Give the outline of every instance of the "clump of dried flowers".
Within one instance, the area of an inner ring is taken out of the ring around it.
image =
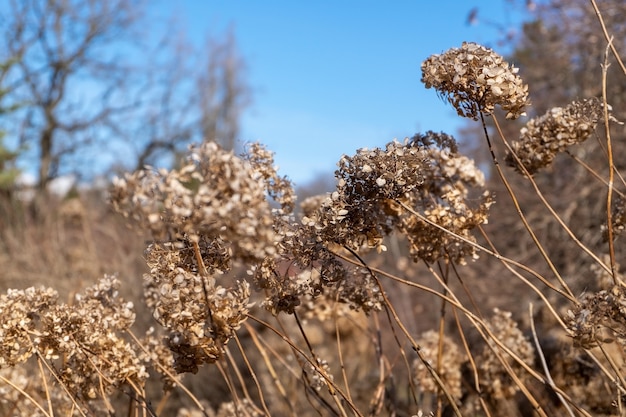
[[[24,362],[32,355],[53,362],[57,377],[74,397],[83,400],[90,400],[104,397],[113,388],[128,384],[137,389],[143,387],[147,374],[145,367],[134,347],[122,337],[134,322],[135,316],[132,303],[124,301],[118,294],[119,280],[111,276],[105,276],[95,285],[86,289],[84,293],[76,295],[72,305],[58,303],[56,291],[46,288],[31,288],[24,290],[9,290],[6,295],[0,296],[0,338],[4,341],[0,346],[0,367],[12,366]]]
[[[453,236],[453,234],[471,240],[470,230],[486,221],[491,200],[488,193],[482,195],[475,209],[467,203],[470,189],[484,186],[484,177],[471,160],[459,154],[454,138],[448,135],[429,132],[407,139],[402,143],[396,141],[388,143],[385,149],[360,149],[354,157],[343,156],[336,174],[338,181],[337,189],[323,201],[319,209],[311,215],[303,217],[302,223],[316,231],[320,239],[356,250],[364,246],[385,250],[384,237],[396,229],[409,240],[411,253],[416,261],[420,259],[431,262],[442,257],[463,263],[466,256],[475,257],[474,249]],[[421,213],[424,217],[448,231],[442,231],[414,214]]]
[[[471,231],[477,226],[486,222],[489,207],[492,202],[488,191],[475,198],[469,194],[484,185],[484,177],[471,160],[459,154],[454,138],[448,135],[428,132],[426,134],[388,143],[385,148],[359,149],[354,156],[343,156],[336,171],[337,185],[335,191],[326,196],[309,199],[304,202],[303,215],[299,224],[282,223],[276,257],[267,257],[262,264],[254,266],[253,272],[256,284],[267,292],[266,307],[275,313],[282,311],[292,313],[305,295],[316,297],[324,293],[326,288],[334,288],[339,299],[347,302],[356,309],[367,311],[381,307],[381,296],[375,280],[367,269],[354,270],[340,262],[335,253],[344,249],[354,253],[374,249],[380,252],[386,250],[385,237],[395,231],[407,238],[413,259],[431,262],[441,259],[462,263],[477,256],[475,248],[466,241],[474,241]]]
[[[503,363],[505,360],[513,372],[523,381],[528,377],[522,366],[507,353],[497,346],[493,340],[489,339],[480,356],[476,359],[479,369],[480,383],[483,390],[496,400],[512,398],[519,390],[519,386],[510,376]],[[486,323],[492,334],[494,339],[499,341],[516,355],[523,363],[532,364],[534,360],[535,350],[519,328],[517,324],[512,318],[512,313],[495,308],[493,316]],[[496,355],[496,350],[501,355]]]
[[[419,146],[426,150],[427,162],[422,171],[423,184],[405,203],[415,211],[423,214],[423,218],[411,214],[402,216],[397,228],[409,241],[411,254],[414,260],[422,260],[431,263],[439,259],[446,259],[461,264],[465,264],[467,259],[475,259],[479,256],[474,246],[467,242],[475,242],[472,230],[478,226],[487,223],[489,208],[494,202],[488,190],[480,191],[484,186],[484,175],[470,159],[460,154],[453,136],[429,132],[423,135],[416,135],[411,140],[414,146]],[[427,220],[440,227],[431,225]],[[470,198],[473,193],[476,197]]]
[[[608,290],[601,290],[595,293],[588,293],[583,295],[578,304],[567,312],[566,323],[575,346],[579,346],[587,349],[604,344],[616,342],[623,348],[626,344],[626,324],[624,320],[626,316],[626,290],[623,285],[619,284]]]
[[[114,207],[125,216],[130,217],[152,232],[155,242],[148,247],[146,256],[150,272],[145,275],[145,298],[157,321],[171,332],[166,341],[174,356],[174,367],[179,372],[196,372],[200,364],[217,360],[221,355],[224,346],[246,318],[251,304],[249,284],[243,279],[230,288],[219,285],[216,278],[233,268],[233,261],[252,266],[274,256],[280,237],[279,233],[294,205],[295,198],[290,181],[278,176],[273,165],[273,155],[258,144],[249,145],[247,156],[242,158],[222,149],[216,143],[206,142],[197,147],[192,147],[187,161],[180,169],[155,171],[148,168],[135,172],[115,181],[111,196]],[[281,207],[273,210],[267,198],[268,193]]]
[[[468,360],[457,345],[451,338],[444,335],[441,348],[440,343],[439,333],[433,330],[430,330],[423,333],[417,341],[422,356],[428,363],[431,368],[436,370],[441,379],[444,384],[446,389],[454,400],[460,401],[463,394],[462,387],[462,366]],[[441,388],[433,378],[430,371],[421,359],[414,359],[413,366],[414,377],[421,390],[428,393],[436,394],[440,393]],[[437,367],[439,363],[442,367]]]
[[[322,388],[327,387],[333,382],[334,378],[330,371],[330,367],[327,361],[318,357],[315,357],[316,367],[308,361],[303,359],[305,363],[303,369],[305,375],[308,383],[312,389],[319,392]]]
[[[266,197],[265,179],[254,164],[222,149],[214,142],[206,142],[199,146],[192,148],[186,162],[180,169],[155,171],[149,168],[140,170],[115,179],[111,194],[111,200],[115,209],[125,216],[133,218],[138,226],[151,231],[156,240],[188,239],[196,242],[200,236],[227,241],[233,256],[246,261],[257,261],[274,252],[275,237],[270,205]],[[260,159],[256,165],[263,166]]]
[[[529,104],[528,95],[528,88],[517,74],[518,69],[506,62],[503,57],[490,49],[475,43],[464,42],[460,48],[453,48],[442,54],[432,55],[422,63],[422,81],[427,88],[434,88],[454,106],[460,116],[467,117],[477,120],[480,113],[491,114],[497,105],[507,112],[506,117],[514,119],[525,114],[524,109]]]
[[[601,102],[595,98],[572,102],[567,107],[554,107],[541,116],[530,120],[520,131],[520,139],[512,143],[512,149],[519,161],[508,151],[506,158],[506,163],[520,172],[524,173],[519,164],[520,162],[530,175],[551,164],[558,153],[563,151],[569,146],[585,141],[595,129],[598,122],[603,116],[603,108]]]

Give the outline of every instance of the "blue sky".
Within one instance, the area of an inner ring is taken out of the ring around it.
[[[221,36],[229,27],[233,30],[241,54],[247,64],[247,78],[253,90],[253,102],[242,121],[242,140],[261,141],[274,151],[281,174],[288,176],[298,184],[304,184],[319,174],[333,172],[341,154],[353,154],[356,148],[382,146],[388,141],[428,130],[443,131],[453,134],[466,121],[459,119],[453,109],[440,100],[433,90],[426,90],[420,82],[420,64],[428,55],[459,46],[464,41],[475,41],[499,49],[496,41],[504,36],[500,28],[508,30],[520,21],[519,11],[503,0],[463,1],[446,0],[430,1],[407,0],[388,2],[369,0],[308,1],[210,0],[202,1],[179,0],[161,3],[161,13],[175,17],[191,39],[200,47],[209,36]],[[468,12],[478,6],[478,23],[472,26],[466,23]]]

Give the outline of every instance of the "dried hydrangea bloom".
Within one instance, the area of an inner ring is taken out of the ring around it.
[[[59,366],[61,380],[68,390],[79,398],[92,399],[99,397],[103,388],[108,392],[113,388],[128,383],[142,387],[148,374],[134,346],[124,340],[122,336],[134,322],[135,316],[132,303],[124,301],[118,294],[120,283],[115,277],[106,276],[95,285],[86,289],[83,294],[78,294],[73,305],[60,304],[53,307],[42,319],[42,328],[38,347],[49,360],[62,359],[62,366]]]
[[[322,293],[314,297],[310,297],[301,305],[302,317],[314,319],[321,321],[334,320],[345,317],[352,316],[357,311],[362,311],[367,314],[373,311],[381,311],[384,300],[380,288],[374,280],[370,271],[363,267],[348,268],[345,279],[332,287],[322,287]],[[319,276],[318,272],[313,270],[312,275]]]
[[[528,88],[517,74],[518,69],[506,62],[503,57],[490,49],[475,43],[464,42],[460,48],[453,48],[442,54],[432,55],[422,63],[422,81],[427,88],[435,88],[439,94],[447,99],[456,109],[459,115],[477,120],[480,113],[491,114],[497,105],[507,112],[506,117],[514,119],[525,114],[524,109],[529,104],[528,95]]]
[[[31,287],[25,290],[8,289],[7,294],[0,295],[0,341],[0,368],[12,367],[29,359],[37,345],[37,340],[31,340],[31,335],[36,334],[41,325],[41,315],[48,313],[58,300],[58,294],[54,289],[42,287],[38,288]]]
[[[195,257],[196,253],[189,241],[188,245],[179,247],[170,243],[160,244],[152,244],[147,251],[147,264],[151,271],[144,276],[145,283],[144,290],[147,306],[152,309],[155,319],[170,332],[168,346],[174,354],[174,367],[177,372],[196,372],[200,364],[214,362],[220,357],[224,346],[246,318],[250,304],[250,290],[247,282],[239,282],[233,288],[225,288],[216,284],[214,277],[200,272]],[[219,274],[228,268],[228,255],[224,248],[209,240],[199,240],[199,251],[211,274]]]
[[[29,289],[22,291],[10,290],[0,301],[3,338],[0,360],[4,366],[11,365],[24,361],[36,350],[42,358],[53,362],[61,382],[75,397],[85,400],[99,398],[103,393],[127,383],[141,387],[148,375],[134,348],[120,336],[134,323],[135,315],[132,303],[123,301],[118,294],[119,282],[115,277],[105,276],[96,284],[76,296],[73,305],[58,304],[56,292],[48,289]]]
[[[495,355],[493,350],[497,350],[519,378],[524,380],[527,374],[521,366],[491,340],[488,340],[489,346],[485,346],[481,355],[476,359],[479,369],[480,383],[483,390],[495,399],[505,399],[512,398],[520,389],[511,378],[499,358]],[[535,352],[533,346],[527,339],[512,318],[512,313],[495,308],[493,316],[486,322],[493,336],[513,352],[526,364],[533,364]]]
[[[268,259],[257,265],[252,266],[251,271],[255,285],[266,293],[262,306],[273,314],[277,315],[282,312],[289,314],[293,314],[295,310],[301,303],[301,298],[307,294],[311,293],[311,276],[314,270],[307,268],[298,272],[292,272],[279,265],[276,259]],[[286,252],[283,256],[287,256]]]
[[[277,172],[277,167],[274,166],[274,154],[266,149],[264,146],[258,143],[252,143],[247,146],[247,151],[244,157],[249,162],[256,173],[262,177],[266,190],[270,197],[280,205],[281,209],[281,213],[291,213],[294,208],[296,200],[295,190],[290,180],[284,176],[279,176]]]
[[[353,157],[343,156],[336,174],[338,181],[336,190],[325,198],[317,210],[307,209],[307,214],[302,219],[302,224],[320,242],[330,242],[356,250],[366,247],[385,250],[384,237],[396,229],[409,240],[411,252],[415,260],[421,259],[432,262],[443,257],[463,264],[466,257],[474,258],[476,254],[474,248],[451,235],[455,234],[472,241],[471,230],[478,225],[486,222],[491,199],[487,192],[480,198],[469,198],[470,190],[484,186],[484,176],[469,158],[459,154],[454,138],[448,135],[429,132],[401,142],[394,141],[388,144],[385,149],[360,149]],[[448,232],[438,229],[407,210],[403,205],[410,207],[438,225],[446,228]]]
[[[626,315],[626,288],[620,285],[616,285],[611,290],[602,290],[596,293],[589,293],[582,296],[579,304],[567,312],[566,324],[574,341],[575,346],[580,346],[587,349],[607,343],[617,341],[622,348],[626,345],[626,325],[623,320]]]
[[[457,235],[470,241],[476,241],[471,232],[476,227],[487,222],[489,208],[493,202],[490,193],[485,190],[478,198],[470,198],[470,192],[477,193],[484,185],[484,174],[477,168],[472,160],[458,153],[458,149],[452,136],[428,132],[423,135],[416,135],[411,140],[414,146],[421,146],[425,151],[427,164],[423,166],[421,171],[422,185],[409,195],[404,202],[432,222],[446,230],[442,230],[411,214],[403,211],[395,228],[408,239],[410,252],[414,260],[422,260],[431,263],[441,259],[447,259],[460,264],[466,263],[466,259],[476,259],[478,256],[475,248],[452,235]]]
[[[329,386],[329,380],[332,384],[334,378],[330,371],[330,367],[327,361],[317,357],[315,359],[317,366],[313,366],[307,359],[303,359],[304,363],[303,371],[305,376],[307,377],[307,381],[311,388],[318,392],[323,388]]]
[[[344,155],[338,164],[339,167],[335,174],[338,181],[336,191],[329,195],[312,215],[301,219],[303,226],[308,227],[323,241],[331,242],[357,250],[363,245],[383,250],[382,238],[393,230],[393,216],[390,215],[394,201],[403,199],[423,184],[422,171],[425,163],[425,154],[420,147],[410,145],[408,139],[402,143],[395,141],[388,143],[384,149],[359,149],[354,156]]]
[[[179,238],[183,237],[198,241],[200,236],[228,241],[234,257],[247,262],[254,262],[274,253],[275,234],[273,228],[272,210],[266,196],[266,189],[279,196],[283,205],[289,207],[292,198],[285,181],[276,179],[269,166],[269,157],[260,146],[250,148],[252,152],[260,152],[259,156],[251,155],[246,160],[224,150],[212,142],[206,142],[198,147],[192,148],[187,161],[180,169],[168,171],[141,170],[126,175],[123,179],[117,178],[111,191],[111,200],[115,208],[126,217],[131,217],[142,227],[151,231],[156,240]],[[266,180],[273,181],[270,185],[265,184]]]
[[[263,417],[265,413],[262,413],[260,409],[247,399],[243,398],[236,402],[223,402],[220,406],[217,412],[216,417],[238,417],[242,416],[251,417]]]
[[[520,139],[512,143],[513,151],[527,171],[531,174],[550,165],[558,153],[563,151],[571,145],[585,141],[595,129],[598,122],[603,116],[603,108],[601,103],[597,98],[579,101],[575,101],[565,107],[554,107],[540,117],[531,119],[520,131]],[[516,168],[519,172],[523,171],[513,155],[508,153],[506,157],[507,164]]]
[[[440,359],[439,340],[439,333],[433,330],[430,330],[423,333],[417,342],[420,347],[420,351],[431,367],[437,370],[437,372],[451,396],[458,402],[461,398],[463,394],[462,389],[462,366],[467,361],[466,357],[453,340],[444,335],[443,346]],[[414,377],[418,386],[425,392],[436,394],[440,392],[440,387],[434,379],[424,363],[418,359],[413,362],[413,369]],[[441,369],[437,369],[437,363],[441,363]]]

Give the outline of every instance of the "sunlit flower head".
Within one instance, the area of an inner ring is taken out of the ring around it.
[[[506,117],[513,119],[525,114],[524,109],[529,104],[528,95],[528,88],[517,74],[518,69],[506,62],[504,58],[490,49],[477,44],[464,42],[461,48],[453,48],[442,54],[435,54],[426,59],[422,64],[422,81],[427,88],[434,88],[454,106],[460,116],[467,117],[477,120],[480,113],[491,114],[497,105],[507,112]]]

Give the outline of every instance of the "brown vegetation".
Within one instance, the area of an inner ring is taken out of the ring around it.
[[[302,200],[298,212],[292,183],[274,170],[273,154],[259,144],[251,144],[241,156],[208,140],[191,148],[180,166],[170,169],[140,169],[116,179],[109,192],[110,206],[95,192],[25,204],[11,199],[2,208],[0,263],[2,294],[0,298],[0,415],[53,415],[304,416],[325,415],[602,416],[625,415],[626,282],[618,267],[626,252],[621,244],[625,227],[622,108],[612,104],[626,82],[626,70],[605,39],[595,44],[596,77],[583,77],[589,85],[576,91],[597,91],[532,112],[533,86],[524,76],[530,61],[520,60],[520,72],[492,49],[469,42],[424,61],[422,81],[449,101],[463,117],[480,120],[481,141],[492,162],[486,177],[449,134],[428,132],[340,158],[332,192]],[[524,126],[513,120],[525,112],[533,116]],[[590,10],[584,16],[602,21],[603,15]],[[533,48],[552,47],[532,40]],[[609,63],[621,70],[608,74]]]

